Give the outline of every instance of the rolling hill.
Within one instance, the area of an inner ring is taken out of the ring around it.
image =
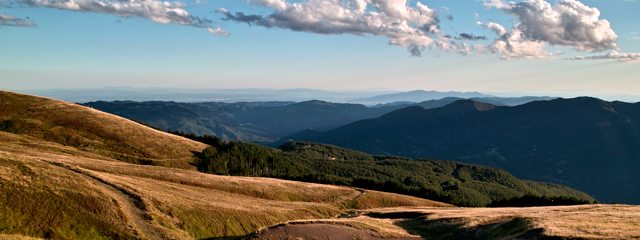
[[[392,206],[450,206],[439,202],[395,194],[349,188],[272,179],[219,176],[195,172],[193,151],[201,151],[206,145],[152,129],[129,120],[81,106],[55,100],[0,91],[0,113],[3,128],[0,132],[0,238],[27,236],[51,239],[193,239],[246,235],[260,228],[292,220],[324,218],[334,217],[350,209]]]
[[[533,102],[513,107],[498,106],[469,100],[457,101],[441,108],[427,109],[415,106],[397,110],[377,118],[359,121],[327,132],[306,131],[286,138],[327,143],[377,154],[448,159],[502,168],[521,178],[564,184],[585,191],[604,202],[640,203],[640,181],[635,177],[640,168],[640,103],[608,102],[593,98],[576,98]]]
[[[0,132],[0,239],[211,239],[227,237],[244,237],[268,239],[279,234],[295,235],[295,225],[314,238],[326,238],[357,235],[369,239],[417,239],[425,236],[423,222],[428,229],[452,229],[446,223],[460,223],[459,219],[491,219],[481,221],[491,224],[514,218],[533,218],[532,212],[539,214],[554,214],[554,222],[536,220],[531,224],[502,225],[495,234],[506,231],[533,232],[529,237],[614,238],[637,238],[638,209],[631,206],[615,205],[586,205],[578,207],[514,208],[493,208],[488,210],[454,207],[448,204],[404,195],[355,188],[255,177],[220,176],[194,171],[199,161],[189,154],[206,149],[204,144],[152,129],[131,121],[82,106],[45,98],[0,91],[0,110],[3,126]],[[493,228],[470,224],[461,234],[475,230],[491,233]],[[575,216],[599,216],[585,224],[575,225]],[[566,226],[563,231],[555,231],[560,226]],[[344,157],[353,153],[344,150]],[[436,215],[429,213],[442,208]],[[416,215],[419,210],[426,218]],[[561,210],[571,213],[562,215]]]

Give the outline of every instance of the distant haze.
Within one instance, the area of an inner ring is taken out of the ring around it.
[[[628,95],[598,95],[561,93],[557,94],[549,93],[530,94],[522,93],[494,93],[454,91],[412,90],[407,91],[391,90],[326,90],[301,88],[289,89],[252,88],[240,89],[215,89],[147,88],[115,87],[109,88],[65,89],[40,89],[20,90],[20,92],[80,103],[95,101],[114,101],[119,100],[142,101],[208,102],[248,102],[281,101],[299,102],[313,100],[319,100],[338,103],[356,103],[368,105],[414,102],[419,102],[440,99],[448,97],[465,98],[510,97],[538,96],[547,98],[558,97],[568,97],[589,96],[611,101],[640,102],[640,96]]]

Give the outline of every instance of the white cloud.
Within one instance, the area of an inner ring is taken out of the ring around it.
[[[38,7],[54,8],[68,10],[86,12],[93,12],[110,14],[122,17],[139,17],[147,19],[157,23],[166,24],[170,23],[200,27],[209,26],[210,20],[203,19],[190,15],[184,8],[184,3],[176,2],[153,0],[130,0],[126,1],[114,0],[99,1],[101,0],[22,0],[21,2],[31,6]]]
[[[505,59],[516,58],[541,58],[550,56],[550,54],[545,51],[545,42],[528,40],[523,33],[519,29],[515,28],[510,32],[503,26],[495,22],[486,23],[486,27],[496,33],[499,37],[488,47],[492,52],[501,54]]]
[[[9,15],[4,14],[0,14],[0,26],[4,26],[25,27],[33,27],[37,25],[31,20],[27,18],[19,18]]]
[[[52,8],[60,9],[83,12],[92,12],[108,14],[123,17],[138,17],[162,24],[176,24],[208,29],[213,27],[211,20],[191,15],[185,8],[184,4],[180,2],[155,0],[18,0],[20,3],[35,7]]]
[[[494,50],[508,57],[516,57],[523,53],[522,57],[534,57],[534,51],[544,49],[544,44],[572,47],[580,51],[594,51],[617,50],[617,35],[611,28],[608,21],[600,18],[600,12],[597,8],[589,7],[576,0],[558,0],[554,5],[544,0],[527,0],[519,2],[505,2],[501,0],[490,0],[485,2],[486,7],[500,9],[514,16],[518,21],[507,34],[504,27],[498,32],[494,29],[498,36],[494,46],[499,46]],[[486,27],[491,29],[490,25]]]
[[[216,36],[228,37],[230,34],[221,28],[219,27],[213,27],[215,28],[210,27],[206,29],[208,30],[207,31],[212,34]]]
[[[218,12],[224,15],[224,20],[230,20],[268,28],[280,28],[296,31],[323,34],[344,34],[385,36],[390,44],[406,47],[413,56],[420,56],[423,49],[432,46],[443,48],[454,46],[446,43],[447,39],[442,36],[439,27],[439,20],[435,11],[418,1],[414,6],[409,6],[406,0],[307,0],[299,2],[288,2],[284,0],[251,0],[248,2],[272,8],[273,13],[267,16],[248,14],[242,12],[232,13],[225,9],[219,9]]]
[[[287,8],[287,4],[285,0],[248,0],[248,2],[252,4],[261,5],[279,10],[285,10]]]
[[[616,51],[612,51],[612,52],[602,55],[588,56],[578,56],[571,59],[576,60],[607,60],[605,59],[617,60],[623,62],[640,62],[640,53],[621,53]]]

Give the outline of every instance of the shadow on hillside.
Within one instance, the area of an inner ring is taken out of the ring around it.
[[[529,219],[516,217],[507,219],[496,223],[481,225],[471,228],[465,227],[465,221],[462,219],[450,219],[428,220],[428,214],[417,212],[395,212],[393,213],[370,213],[366,215],[374,218],[397,219],[405,219],[396,222],[396,225],[404,229],[411,234],[420,236],[425,239],[457,240],[458,239],[522,239],[529,240],[540,239],[550,240],[563,239],[577,239],[575,238],[551,237],[543,235],[543,229],[533,227]]]
[[[230,237],[222,237],[206,238],[200,239],[203,240],[236,240],[251,239],[253,238],[253,234],[251,234],[246,236]]]

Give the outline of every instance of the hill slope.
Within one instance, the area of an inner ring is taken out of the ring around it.
[[[192,151],[202,150],[206,145],[150,128],[126,119],[89,108],[61,101],[27,95],[0,91],[0,131],[8,132],[31,137],[70,146],[107,157],[129,162],[153,164],[187,168],[192,168],[189,164],[193,159]]]
[[[534,102],[514,107],[498,107],[468,100],[458,101],[444,107],[427,110],[419,107],[411,107],[398,110],[374,119],[359,121],[324,133],[308,132],[288,137],[289,138],[327,143],[377,154],[398,155],[413,157],[428,157],[450,159],[502,168],[522,178],[563,184],[588,192],[601,201],[612,202],[640,203],[640,180],[635,177],[640,168],[640,103],[607,102],[592,98],[576,98]]]
[[[0,233],[0,237],[28,236],[51,239],[194,239],[245,235],[261,228],[292,220],[330,218],[352,209],[397,206],[450,206],[445,204],[409,196],[350,188],[271,179],[219,176],[163,166],[192,168],[192,151],[199,151],[204,145],[190,140],[160,132],[124,119],[70,103],[0,91],[0,106],[3,128],[0,132]],[[159,165],[155,166],[132,164],[132,158],[146,160],[139,163]]]
[[[203,239],[230,236],[252,236],[263,237],[261,229],[266,229],[265,234],[272,233],[271,229],[300,222],[344,222],[347,227],[337,229],[350,237],[355,232],[370,239],[418,239],[422,233],[412,226],[397,224],[399,220],[385,216],[374,219],[358,216],[393,211],[402,213],[414,211],[419,207],[420,211],[433,211],[437,208],[447,208],[452,217],[460,217],[467,210],[470,217],[477,217],[477,210],[469,208],[456,208],[446,204],[402,195],[359,189],[264,178],[220,176],[195,172],[190,170],[134,164],[114,158],[123,154],[138,154],[148,159],[145,163],[164,165],[166,161],[179,163],[166,164],[172,166],[191,163],[185,159],[168,159],[188,154],[170,149],[153,152],[162,146],[180,149],[199,149],[202,145],[179,137],[168,135],[126,120],[71,104],[19,94],[0,92],[0,99],[9,99],[27,111],[7,103],[0,105],[4,121],[13,120],[27,124],[11,125],[10,132],[0,130],[0,239],[21,239],[43,238],[50,239]],[[587,230],[593,238],[639,236],[629,234],[637,224],[637,208],[622,206],[615,209],[609,207],[597,208],[598,214],[608,217],[591,219],[585,227],[552,235],[542,234],[536,236],[582,237]],[[537,211],[543,214],[557,214],[558,208],[522,208],[522,211],[510,210],[508,217],[527,216],[526,212]],[[334,237],[335,231],[321,231],[311,237]],[[148,134],[160,141],[138,135],[130,139],[118,132],[130,134]],[[83,136],[82,141],[65,141],[75,136]],[[617,218],[621,207],[625,214],[619,222]],[[580,209],[576,212],[596,216],[591,212]],[[120,146],[114,136],[122,137]],[[612,219],[616,220],[615,226],[608,225]],[[554,225],[541,227],[554,230]],[[77,121],[60,120],[72,117]],[[69,129],[58,133],[54,129]],[[386,207],[400,207],[386,211]]]

